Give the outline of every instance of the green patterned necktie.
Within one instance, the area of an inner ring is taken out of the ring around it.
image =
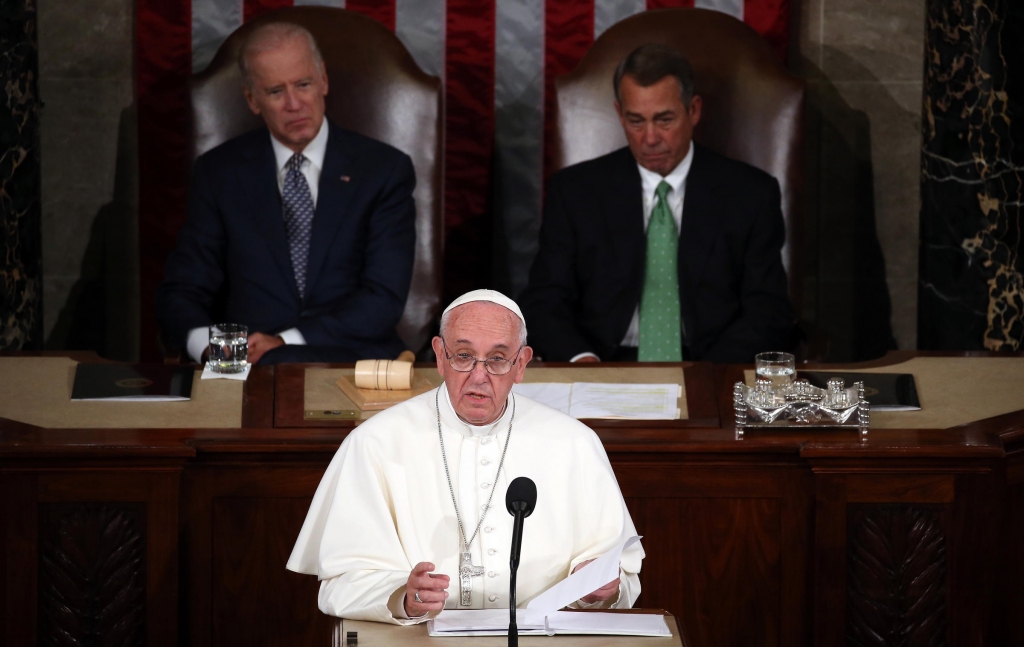
[[[648,362],[682,362],[681,320],[677,270],[678,232],[666,197],[672,186],[663,180],[656,189],[657,198],[648,226],[644,284],[640,302],[638,360]]]

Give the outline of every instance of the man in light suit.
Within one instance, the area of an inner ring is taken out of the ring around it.
[[[314,361],[351,361],[367,357],[395,357],[405,348],[394,330],[402,314],[410,285],[415,243],[414,171],[409,157],[390,146],[339,128],[324,117],[328,80],[314,37],[297,25],[271,22],[250,34],[239,58],[248,106],[267,126],[228,141],[200,157],[194,167],[188,219],[180,231],[177,248],[168,259],[165,278],[156,296],[158,319],[168,347],[185,348],[193,359],[200,362],[208,341],[207,326],[222,321],[248,325],[249,362]]]
[[[538,254],[531,269],[529,284],[519,301],[531,325],[531,342],[540,358],[550,361],[680,361],[685,358],[723,362],[751,362],[756,352],[788,349],[795,323],[780,253],[785,239],[778,182],[771,176],[747,164],[725,158],[692,142],[693,130],[701,118],[702,99],[694,94],[691,65],[679,52],[663,44],[649,44],[632,51],[619,65],[614,77],[615,104],[629,147],[559,171],[549,180]]]

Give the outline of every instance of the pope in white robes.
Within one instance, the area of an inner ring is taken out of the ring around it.
[[[458,299],[444,311],[440,334],[432,340],[444,386],[381,412],[355,429],[343,442],[322,479],[287,565],[290,570],[317,575],[321,582],[318,607],[325,613],[351,619],[410,624],[432,618],[443,609],[508,608],[512,519],[504,504],[505,491],[514,478],[525,475],[536,483],[538,494],[535,510],[525,522],[517,581],[517,606],[523,607],[534,597],[636,533],[603,446],[593,431],[569,416],[511,392],[512,384],[520,382],[533,352],[526,342],[526,327],[517,304],[499,293],[479,289]],[[638,574],[644,554],[639,542],[622,552],[619,578],[578,601],[573,607],[630,608],[640,593]],[[460,575],[460,554],[468,551],[474,571],[464,590]]]

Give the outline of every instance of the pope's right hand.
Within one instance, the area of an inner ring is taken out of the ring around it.
[[[439,611],[443,609],[445,601],[449,595],[447,590],[450,580],[449,575],[429,573],[435,568],[434,564],[427,562],[421,562],[414,567],[407,581],[406,594],[404,599],[405,611],[410,618],[420,617],[432,611]],[[416,600],[417,592],[422,603]]]

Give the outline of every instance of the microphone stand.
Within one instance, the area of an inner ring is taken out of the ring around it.
[[[506,509],[514,518],[513,534],[510,554],[510,620],[508,634],[508,647],[518,647],[518,633],[516,613],[516,582],[521,550],[524,519],[532,514],[537,501],[537,492],[535,483],[527,477],[521,476],[513,480],[506,493]]]
[[[514,510],[514,523],[510,562],[510,620],[508,634],[508,647],[518,647],[518,633],[516,613],[516,590],[517,572],[520,560],[521,542],[525,513],[528,503],[521,501],[511,504]]]

